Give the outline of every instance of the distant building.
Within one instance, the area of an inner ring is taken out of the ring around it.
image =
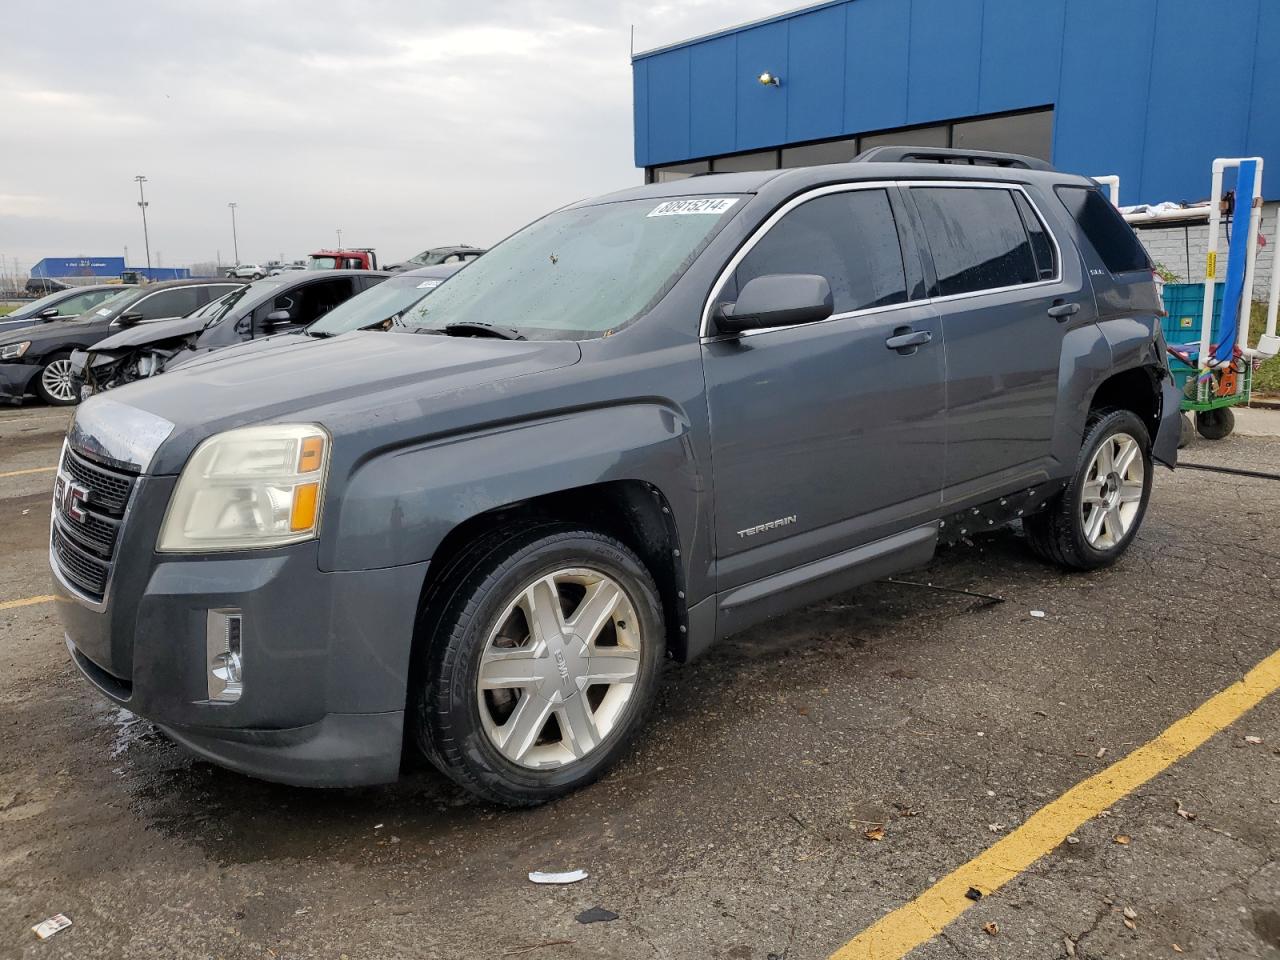
[[[124,257],[98,257],[44,258],[31,269],[30,276],[34,279],[48,279],[70,284],[99,282],[103,280],[118,279],[127,271],[136,272],[139,277],[145,277],[154,281],[185,279],[191,276],[189,268],[126,267]]]

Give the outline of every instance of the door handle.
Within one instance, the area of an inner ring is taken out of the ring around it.
[[[1067,303],[1059,300],[1054,302],[1052,306],[1048,308],[1048,315],[1053,318],[1060,321],[1064,320],[1078,313],[1081,306],[1077,303]]]
[[[895,350],[905,355],[913,354],[917,347],[929,343],[932,338],[932,333],[927,330],[912,331],[909,327],[902,327],[897,329],[894,335],[886,339],[885,344],[888,349]]]

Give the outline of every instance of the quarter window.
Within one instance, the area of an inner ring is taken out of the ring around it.
[[[921,217],[936,271],[939,295],[947,296],[1020,285],[1037,281],[1040,277],[1032,242],[1014,200],[1014,191],[996,188],[954,187],[913,187],[911,192]]]
[[[1052,279],[1057,275],[1056,255],[1053,244],[1045,227],[1024,194],[1016,191],[1013,195],[1024,225],[1030,238],[1039,278],[1043,280]]]
[[[865,189],[824,195],[806,202],[788,213],[752,248],[734,272],[724,292],[723,299],[735,299],[742,286],[755,277],[778,274],[817,274],[826,277],[832,291],[835,314],[843,313],[906,302],[907,296],[903,257],[890,201],[884,189]]]
[[[1145,249],[1132,230],[1112,204],[1095,188],[1073,187],[1059,187],[1057,193],[1109,271],[1116,274],[1134,271],[1149,271],[1153,267]]]

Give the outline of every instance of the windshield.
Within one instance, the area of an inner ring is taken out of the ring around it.
[[[279,285],[279,281],[262,280],[241,287],[222,297],[210,302],[189,315],[192,318],[199,318],[204,320],[203,329],[207,329],[222,321],[248,294],[254,291],[262,292]]]
[[[129,287],[120,292],[112,295],[102,302],[94,309],[80,315],[79,319],[94,319],[106,317],[112,315],[142,292],[138,287]]]
[[[308,335],[329,336],[377,325],[389,320],[398,325],[398,317],[408,308],[430,293],[442,283],[444,279],[410,276],[398,276],[386,280],[337,306],[307,328]]]
[[[467,266],[432,296],[411,307],[400,320],[403,326],[416,330],[439,330],[462,323],[508,327],[531,339],[587,339],[611,334],[643,314],[661,299],[732,212],[739,198],[690,197],[664,201],[653,198],[602,204],[557,211],[528,226]]]
[[[339,263],[335,257],[323,256],[313,256],[308,260],[307,269],[314,270],[336,269]]]
[[[456,252],[451,248],[432,248],[419,253],[412,257],[407,261],[422,267],[443,264],[448,257]]]

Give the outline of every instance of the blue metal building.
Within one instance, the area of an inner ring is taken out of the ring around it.
[[[742,170],[838,161],[881,143],[1000,149],[1036,154],[1072,172],[1121,175],[1123,203],[1203,199],[1209,192],[1210,163],[1214,157],[1260,155],[1266,159],[1266,198],[1280,197],[1280,0],[895,0],[836,0],[637,55],[633,57],[635,157],[651,181],[715,170]],[[778,78],[777,86],[760,82],[765,73]]]
[[[43,258],[29,271],[32,278],[63,280],[95,278],[100,279],[119,279],[127,269],[153,281],[159,281],[190,278],[190,268],[136,267],[126,267],[124,257],[96,257]]]

